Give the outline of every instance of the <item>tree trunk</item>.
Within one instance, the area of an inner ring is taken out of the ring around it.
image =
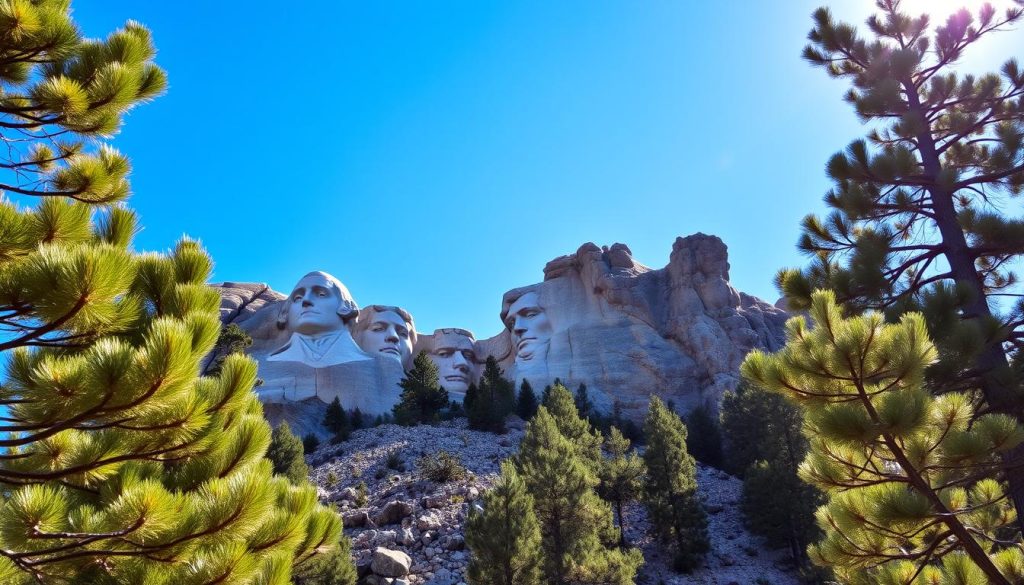
[[[993,314],[988,304],[983,281],[975,266],[975,260],[958,220],[952,192],[939,187],[938,179],[942,170],[941,160],[931,133],[931,127],[920,103],[915,84],[911,81],[903,82],[910,110],[917,115],[923,131],[916,136],[924,174],[933,184],[928,189],[936,222],[942,241],[943,254],[947,261],[954,280],[971,291],[971,297],[962,307],[964,320],[993,318]],[[1008,378],[1009,363],[1000,339],[987,339],[974,364],[981,375],[980,386],[986,401],[993,411],[1010,415],[1021,421],[1021,405],[1014,387]],[[1002,456],[1004,472],[1010,496],[1017,511],[1017,529],[1024,534],[1024,445]]]

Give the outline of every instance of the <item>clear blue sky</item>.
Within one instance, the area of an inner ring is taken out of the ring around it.
[[[865,131],[841,97],[846,87],[799,59],[816,1],[754,2],[333,2],[155,2],[78,0],[74,15],[88,36],[103,36],[131,17],[151,27],[170,85],[167,95],[132,112],[113,144],[133,158],[133,200],[145,226],[136,245],[145,250],[167,250],[183,233],[201,239],[216,261],[214,280],[259,281],[285,292],[307,270],[324,269],[344,281],[360,304],[399,304],[412,312],[420,329],[465,326],[484,338],[499,330],[500,297],[505,290],[541,280],[544,263],[585,243],[628,243],[638,260],[655,268],[666,264],[674,237],[699,231],[719,235],[729,245],[734,286],[773,302],[775,270],[804,263],[794,248],[803,214],[822,211],[825,160]],[[986,70],[1019,50],[1022,32],[1005,33],[977,61]],[[859,24],[872,11],[870,0],[831,1],[838,15]]]

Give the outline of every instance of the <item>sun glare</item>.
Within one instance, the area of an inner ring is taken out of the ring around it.
[[[978,9],[986,2],[977,0],[903,0],[902,6],[905,11],[915,15],[923,13],[929,14],[934,22],[944,22],[947,17],[962,8],[966,8],[976,14]],[[1014,6],[1014,2],[1010,0],[988,0],[998,12],[1003,12],[1007,8]]]

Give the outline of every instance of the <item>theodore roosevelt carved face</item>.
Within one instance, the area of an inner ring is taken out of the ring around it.
[[[357,343],[364,351],[374,355],[381,355],[397,360],[407,369],[411,366],[412,351],[416,340],[416,334],[412,317],[409,313],[399,307],[378,305],[371,305],[361,310],[354,329],[354,335]]]
[[[469,331],[455,328],[437,329],[434,335],[433,346],[428,355],[438,368],[440,385],[455,397],[460,395],[464,395],[470,384],[475,382],[477,367],[477,360],[475,352],[475,339]]]
[[[517,363],[544,358],[552,335],[552,326],[543,308],[539,303],[539,298],[537,292],[526,292],[512,302],[503,316],[506,327],[510,330]]]

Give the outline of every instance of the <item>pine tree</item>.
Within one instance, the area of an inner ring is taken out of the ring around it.
[[[320,440],[315,434],[310,433],[303,436],[302,440],[303,450],[303,454],[308,455],[314,453],[320,444]]]
[[[538,521],[533,509],[534,501],[512,463],[507,460],[501,464],[501,474],[494,486],[483,495],[483,512],[472,512],[466,520],[465,541],[472,555],[467,570],[467,579],[470,585],[540,585],[541,539]]]
[[[644,425],[647,444],[643,457],[647,467],[647,473],[643,496],[649,517],[660,539],[672,547],[674,567],[677,571],[686,572],[696,567],[709,548],[709,543],[706,532],[706,516],[697,495],[696,470],[694,459],[686,451],[686,427],[678,416],[667,408],[658,397],[652,395]]]
[[[231,323],[222,327],[217,341],[212,352],[206,359],[203,374],[214,376],[219,374],[227,356],[242,352],[253,344],[253,338],[236,324]]]
[[[645,470],[643,460],[634,452],[630,451],[631,442],[613,425],[604,444],[609,456],[603,461],[600,473],[600,483],[598,487],[598,494],[613,505],[620,531],[620,546],[626,546],[625,533],[626,526],[623,507],[626,503],[636,500],[641,492],[642,480]]]
[[[853,26],[835,22],[827,9],[818,9],[804,56],[810,63],[852,84],[846,96],[862,121],[872,125],[867,140],[857,140],[828,161],[827,171],[835,186],[824,197],[832,211],[826,219],[806,216],[799,247],[815,260],[806,270],[783,270],[777,279],[792,308],[808,308],[812,291],[821,288],[833,290],[849,315],[872,308],[886,313],[891,323],[908,311],[923,312],[941,358],[928,368],[929,386],[934,392],[979,390],[987,408],[1023,419],[1024,389],[1009,364],[1007,349],[1024,347],[1024,306],[1020,284],[1012,271],[1024,251],[1024,222],[1008,213],[1024,185],[1024,72],[1013,58],[996,73],[965,75],[958,61],[980,40],[1021,22],[1024,8],[1015,7],[998,14],[989,3],[981,4],[975,16],[963,9],[934,29],[927,16],[905,15],[898,0],[879,0],[879,13],[869,18],[870,37],[862,38]],[[1024,510],[1024,450],[1007,454],[1005,474],[1017,509]],[[1019,514],[1018,529],[1024,529],[1024,514]]]
[[[319,555],[297,567],[293,574],[292,585],[356,585],[358,576],[356,567],[351,554],[351,542],[347,537],[342,536],[338,547],[328,553]]]
[[[516,414],[525,421],[530,420],[536,413],[539,405],[537,397],[529,382],[523,378],[516,402]]]
[[[721,424],[723,433],[727,438],[725,468],[743,478],[742,508],[748,528],[771,543],[786,544],[795,564],[808,569],[807,546],[821,536],[813,513],[824,501],[820,491],[798,479],[798,469],[807,452],[808,442],[801,432],[803,422],[800,409],[787,401],[784,397],[742,382],[735,393],[726,393],[721,404]]]
[[[722,466],[722,438],[717,418],[713,414],[711,410],[706,404],[701,403],[689,413],[686,421],[687,431],[687,450],[697,460],[706,465],[717,467]]]
[[[364,428],[366,425],[365,416],[363,412],[357,407],[352,410],[349,416],[350,424],[352,430],[356,430]]]
[[[546,408],[554,419],[561,434],[568,439],[571,444],[575,446],[579,454],[594,473],[598,473],[602,464],[601,446],[603,442],[601,435],[595,431],[587,420],[580,417],[575,405],[574,397],[567,388],[559,383],[555,383],[549,395]]]
[[[585,383],[580,383],[580,384],[574,394],[574,403],[579,414],[582,418],[589,419],[593,410],[593,403],[590,399],[588,389]]]
[[[496,360],[493,356],[488,356],[474,399],[468,404],[466,412],[469,428],[497,433],[505,432],[505,419],[515,408],[515,390],[513,384],[506,379]]]
[[[289,425],[284,421],[273,429],[270,443],[267,449],[266,456],[273,464],[273,473],[287,477],[295,485],[300,485],[308,481],[308,467],[305,462],[304,457],[305,448],[301,439],[291,432]]]
[[[468,413],[472,408],[479,394],[478,389],[475,383],[471,382],[468,387],[463,399],[463,410]]]
[[[541,407],[536,415],[528,424],[516,461],[521,476],[534,500],[534,509],[541,529],[543,556],[543,582],[552,585],[599,583],[630,585],[643,559],[639,551],[613,548],[620,537],[612,522],[611,508],[593,491],[599,481],[588,463],[581,458],[576,447],[561,433],[555,420],[545,407]]]
[[[886,324],[878,312],[845,319],[832,292],[815,292],[810,310],[814,325],[811,329],[802,317],[787,324],[787,345],[774,356],[754,351],[745,361],[741,371],[752,383],[797,401],[804,413],[803,431],[810,439],[809,453],[800,469],[800,477],[827,493],[827,503],[816,512],[825,537],[808,551],[814,563],[833,568],[840,581],[852,583],[906,582],[916,573],[922,582],[1007,584],[1019,582],[1024,559],[1019,538],[1011,529],[1015,513],[998,480],[999,456],[1024,441],[1024,429],[1011,415],[977,412],[971,394],[950,392],[935,397],[924,385],[924,368],[937,357],[921,314],[905,314],[897,324]]]
[[[340,517],[317,504],[315,489],[272,476],[272,464],[263,458],[272,436],[252,387],[256,381],[256,362],[238,354],[224,359],[217,376],[200,376],[205,356],[214,348],[221,330],[218,294],[206,285],[213,262],[195,241],[183,240],[167,253],[137,254],[131,242],[140,225],[127,204],[129,160],[101,140],[116,133],[126,112],[162,92],[166,84],[148,30],[132,21],[103,40],[84,40],[69,15],[69,2],[58,0],[0,1],[0,131],[5,147],[0,155],[0,321],[0,405],[3,409],[0,451],[0,583],[289,583],[292,567],[330,549],[340,536]]]
[[[425,352],[421,352],[415,358],[412,369],[408,371],[399,384],[403,390],[401,394],[400,403],[394,406],[393,413],[396,423],[404,425],[412,425],[437,421],[441,409],[448,404],[448,395],[446,390],[440,386],[437,366],[431,361]]]
[[[327,407],[322,424],[333,435],[336,440],[343,440],[347,439],[351,431],[351,427],[348,415],[341,405],[339,397],[335,396],[331,403]]]

